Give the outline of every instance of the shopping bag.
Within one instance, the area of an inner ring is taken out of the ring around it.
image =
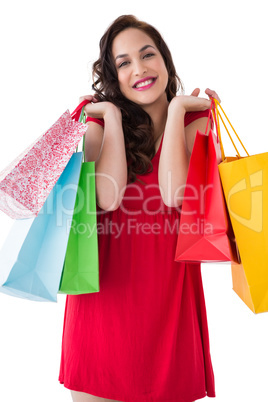
[[[70,230],[64,265],[59,292],[59,293],[76,294],[90,293],[99,291],[99,273],[98,250],[96,210],[95,175],[95,162],[83,162],[81,172],[73,217]]]
[[[232,265],[232,273],[233,289],[249,308],[255,313],[259,313],[268,311],[268,201],[268,152],[250,156],[244,146],[219,103],[215,100],[218,121],[223,123],[229,135],[236,150],[236,156],[230,157],[225,157],[223,147],[222,150],[224,156],[223,161],[219,166],[219,170],[227,206],[229,213],[241,258],[241,265]],[[246,152],[247,156],[241,157],[241,156],[227,127],[228,122]],[[220,133],[220,140],[222,145],[222,137]]]
[[[95,167],[95,162],[87,162],[83,161],[82,165],[75,205],[65,258],[59,293],[76,294],[90,293],[99,291],[99,275],[98,252],[97,224],[96,213]],[[80,116],[79,121],[85,122],[84,107]],[[85,160],[85,139],[83,136],[83,154]]]
[[[180,223],[175,256],[175,261],[223,262],[232,261],[237,263],[238,259],[235,241],[222,190],[218,168],[218,164],[221,160],[221,155],[220,144],[214,132],[210,130],[208,135],[203,133],[198,130],[196,136],[190,160],[185,190],[181,210]]]
[[[73,153],[77,145],[87,129],[87,125],[77,121],[81,109],[87,101],[83,101],[75,110],[71,116],[69,109],[41,136],[0,173],[0,209],[12,218],[18,219],[36,216],[42,207],[48,195],[56,183],[60,175],[64,169]]]
[[[37,217],[19,220],[15,220],[10,232],[0,252],[0,291],[10,295],[37,301],[57,301],[57,297],[67,245],[70,227],[69,222],[72,218],[80,173],[82,160],[82,152],[78,152],[73,154],[71,158],[53,189],[49,195]]]

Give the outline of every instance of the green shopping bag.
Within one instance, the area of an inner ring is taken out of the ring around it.
[[[99,291],[99,271],[98,248],[97,230],[96,207],[95,172],[95,162],[83,162],[82,164],[75,204],[65,258],[61,281],[58,293],[64,293],[73,295],[97,292]],[[83,152],[84,150],[84,140],[83,142]]]

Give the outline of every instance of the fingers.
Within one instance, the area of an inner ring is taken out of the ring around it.
[[[79,103],[80,103],[85,100],[89,100],[91,103],[93,96],[91,95],[87,95],[79,97]]]
[[[205,91],[205,93],[210,97],[208,98],[213,98],[218,100],[220,103],[221,101],[217,93],[215,93],[217,92],[208,88]],[[196,96],[197,98],[200,92],[200,89],[199,88],[195,88],[193,92],[192,91],[191,96]]]
[[[79,103],[80,103],[85,100],[89,100],[91,102],[95,103],[100,101],[100,100],[97,94],[93,94],[95,95],[89,95],[81,96],[79,99]]]
[[[218,102],[221,102],[221,100],[218,95],[214,90],[210,90],[208,87],[205,91],[205,93],[210,97],[208,98],[213,98],[218,100]]]
[[[193,92],[192,91],[191,96],[198,96],[200,92],[200,89],[199,88],[195,88]]]

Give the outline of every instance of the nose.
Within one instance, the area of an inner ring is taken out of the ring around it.
[[[133,62],[133,71],[135,76],[141,76],[145,74],[147,70],[147,69],[144,63],[140,60],[137,60]]]

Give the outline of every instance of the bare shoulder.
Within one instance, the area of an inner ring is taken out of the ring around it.
[[[98,158],[100,154],[101,149],[103,140],[104,128],[100,125],[92,121],[88,123],[88,128],[85,135],[85,159],[87,162],[92,161],[96,161]]]

